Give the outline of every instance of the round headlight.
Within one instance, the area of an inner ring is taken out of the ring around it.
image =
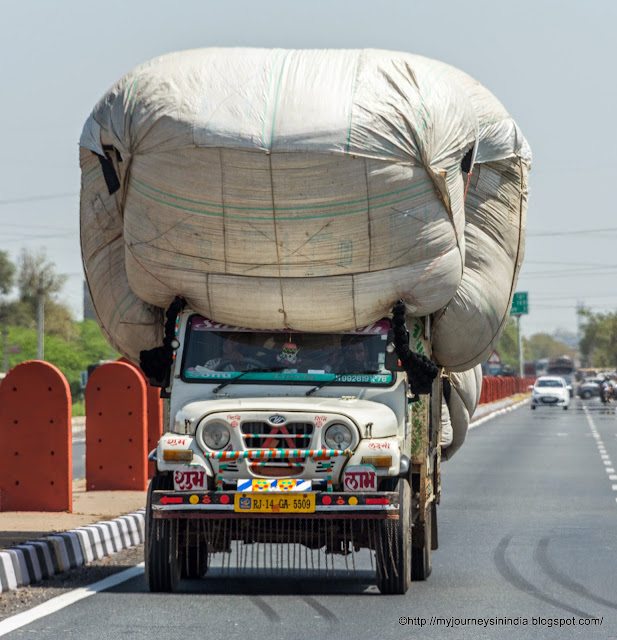
[[[229,430],[225,424],[214,420],[206,425],[203,431],[203,438],[204,442],[208,448],[216,450],[221,449],[227,445],[230,439],[230,435]]]
[[[333,424],[326,430],[324,438],[327,446],[331,449],[344,450],[350,447],[353,439],[351,430],[346,426],[342,424]]]

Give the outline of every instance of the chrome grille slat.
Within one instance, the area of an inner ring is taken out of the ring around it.
[[[311,423],[297,422],[287,422],[281,425],[274,425],[267,422],[242,422],[241,427],[242,436],[245,440],[245,446],[250,449],[284,449],[302,447],[308,446],[314,430],[314,425]],[[276,446],[265,446],[269,440],[277,440]],[[292,444],[285,442],[288,437]]]

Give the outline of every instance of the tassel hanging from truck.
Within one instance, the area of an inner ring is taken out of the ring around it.
[[[173,343],[177,340],[175,333],[175,326],[177,317],[186,305],[186,301],[181,296],[177,296],[166,311],[166,320],[164,334],[163,345],[149,350],[142,350],[140,353],[140,366],[152,386],[164,388],[169,386],[171,370],[175,348]]]
[[[405,305],[401,299],[392,308],[392,322],[395,351],[401,363],[403,370],[407,373],[410,391],[414,394],[413,401],[417,401],[419,395],[430,394],[433,382],[439,371],[439,367],[426,356],[412,351],[409,346],[409,334],[405,322]]]

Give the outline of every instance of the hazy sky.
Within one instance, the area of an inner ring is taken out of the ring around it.
[[[617,216],[611,196],[615,183],[613,154],[617,148],[616,49],[617,2],[610,0],[441,1],[436,2],[340,0],[181,1],[177,2],[114,0],[94,4],[86,1],[0,0],[0,53],[2,152],[0,156],[0,247],[16,259],[21,247],[44,248],[59,272],[69,275],[65,300],[81,317],[82,271],[79,244],[79,187],[78,140],[84,123],[95,103],[115,81],[135,66],[155,56],[177,50],[211,46],[251,46],[297,48],[380,48],[406,51],[440,59],[464,70],[495,93],[519,124],[533,150],[526,258],[517,290],[529,292],[531,314],[522,320],[524,334],[558,329],[577,330],[576,307],[578,302],[595,311],[617,311]]]

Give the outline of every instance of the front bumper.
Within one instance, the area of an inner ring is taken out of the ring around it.
[[[236,493],[249,498],[256,494],[231,491],[152,491],[151,502],[153,518],[212,519],[278,518],[285,519],[289,518],[350,519],[398,519],[399,509],[399,492],[382,492],[360,493],[316,491],[311,493],[315,495],[315,511],[310,513],[276,512],[261,513],[236,511],[234,505]],[[301,496],[301,493],[287,493],[288,496]],[[265,492],[259,496],[267,496]]]
[[[531,399],[531,403],[536,406],[563,406],[569,404],[569,397],[565,398],[556,396],[533,396]]]

